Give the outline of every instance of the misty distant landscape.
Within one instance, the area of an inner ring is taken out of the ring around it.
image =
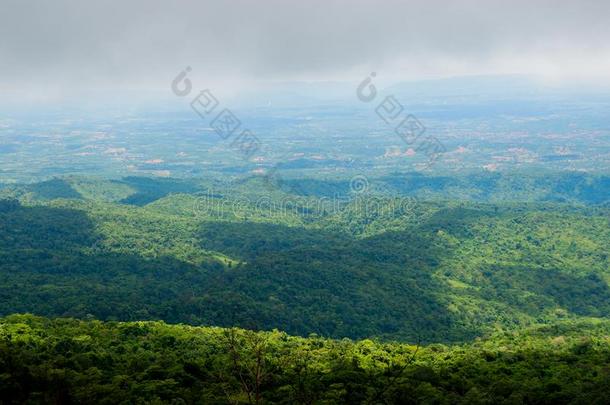
[[[524,76],[436,80],[397,84],[382,91],[388,96],[392,96],[411,114],[425,124],[425,133],[442,140],[443,154],[431,166],[425,153],[400,138],[375,111],[382,98],[372,105],[361,103],[356,97],[356,83],[351,85],[335,83],[283,85],[243,98],[233,109],[240,119],[259,138],[260,146],[248,160],[240,154],[232,140],[224,140],[184,100],[150,103],[128,109],[104,105],[97,109],[80,106],[9,112],[0,122],[2,171],[4,183],[29,182],[65,175],[100,174],[109,176],[202,177],[226,178],[262,174],[267,169],[278,166],[287,176],[334,179],[366,172],[381,175],[397,171],[435,173],[452,176],[468,173],[556,172],[607,173],[610,168],[610,136],[607,125],[607,117],[610,110],[610,96],[591,89],[550,88],[533,83]],[[471,94],[481,88],[485,90],[473,98]]]

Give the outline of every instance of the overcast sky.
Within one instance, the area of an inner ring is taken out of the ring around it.
[[[4,94],[61,94],[84,89],[125,89],[166,88],[173,77],[188,64],[194,73],[211,81],[238,84],[256,80],[357,80],[372,71],[396,80],[463,75],[511,73],[535,74],[554,81],[584,80],[610,82],[610,0],[548,1],[483,1],[299,0],[205,1],[97,0],[0,0],[0,91]]]

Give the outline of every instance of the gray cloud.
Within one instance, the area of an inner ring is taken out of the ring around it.
[[[531,73],[562,79],[573,77],[607,79],[610,71],[610,25],[606,22],[610,11],[610,2],[602,1],[435,1],[353,0],[167,1],[0,0],[0,90],[15,92],[25,89],[35,92],[61,92],[67,89],[167,87],[168,80],[186,65],[211,78],[233,82],[237,80],[345,79],[358,78],[374,69],[397,79],[410,79],[431,76],[496,73]]]

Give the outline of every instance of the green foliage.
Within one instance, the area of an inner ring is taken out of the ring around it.
[[[79,199],[83,197],[65,180],[61,179],[54,179],[33,184],[25,188],[32,194],[33,197],[38,199],[49,200],[61,198],[72,199]]]
[[[165,324],[161,322],[134,322],[124,323],[41,318],[28,315],[14,315],[0,320],[0,393],[3,403],[163,403],[248,404],[281,403],[292,404],[463,403],[501,404],[518,403],[538,404],[603,403],[610,394],[610,373],[607,367],[610,356],[610,322],[567,322],[524,330],[518,333],[499,331],[489,338],[462,346],[417,346],[390,342],[338,340],[293,337],[281,332],[255,332],[238,329],[207,328]]]
[[[312,332],[331,337],[400,339],[412,341],[443,342],[466,341],[493,330],[496,325],[515,328],[539,322],[586,316],[607,317],[610,313],[610,301],[608,256],[610,236],[605,208],[577,208],[560,204],[487,204],[456,202],[422,202],[382,196],[364,196],[343,204],[339,210],[288,210],[271,199],[262,211],[255,203],[243,203],[244,192],[232,191],[202,198],[200,194],[171,194],[169,189],[196,186],[179,182],[163,191],[163,181],[124,180],[143,189],[159,185],[161,194],[170,193],[146,206],[77,199],[33,200],[22,198],[23,206],[10,199],[0,204],[0,313],[29,312],[47,316],[93,317],[104,320],[154,320],[282,330],[305,337]],[[87,190],[106,189],[111,185],[89,180]],[[292,196],[297,205],[313,207],[309,199]],[[79,190],[85,181],[70,180]],[[387,207],[407,207],[401,212]]]
[[[71,177],[23,187],[7,187],[0,192],[0,303],[0,341],[0,403],[344,403],[348,404],[407,403],[601,403],[609,394],[610,287],[608,206],[572,206],[555,202],[466,202],[479,191],[469,190],[461,201],[439,200],[464,179],[408,180],[417,193],[435,199],[425,202],[401,196],[400,184],[387,181],[388,191],[342,198],[339,205],[322,204],[313,196],[347,189],[346,182],[288,181],[268,193],[260,178],[232,184],[212,193],[199,181],[131,178],[115,181]],[[576,177],[556,182],[557,195],[575,193],[593,203],[587,184],[598,189],[602,181]],[[487,177],[473,180],[491,191],[479,200],[495,201],[507,179]],[[171,326],[159,321],[247,328]],[[29,312],[64,320],[8,314]],[[398,340],[427,344],[421,347],[391,341]],[[441,343],[470,342],[457,347]]]

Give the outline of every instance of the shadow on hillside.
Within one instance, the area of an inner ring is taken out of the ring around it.
[[[26,190],[33,193],[36,198],[44,200],[61,199],[59,198],[68,199],[83,199],[82,195],[78,192],[66,181],[62,179],[52,179],[50,180],[37,183],[26,186]]]
[[[94,225],[85,212],[72,209],[44,207],[23,207],[17,201],[0,201],[0,301],[0,316],[18,312],[28,312],[48,316],[93,317],[104,320],[134,320],[161,319],[171,322],[188,322],[198,324],[207,321],[203,308],[197,305],[198,298],[204,293],[210,273],[222,271],[221,264],[210,264],[204,268],[191,265],[169,257],[153,259],[144,258],[136,254],[121,254],[102,251],[96,247],[97,236],[94,231]]]
[[[508,303],[519,310],[532,316],[538,316],[543,310],[556,307],[561,307],[578,316],[605,317],[610,316],[610,289],[605,281],[600,277],[594,274],[579,277],[552,269],[529,268],[514,266],[494,266],[482,270],[485,278],[480,295],[486,298]]]
[[[395,190],[398,194],[414,196],[423,191],[438,193],[444,192],[450,187],[459,186],[459,180],[453,177],[441,176],[429,176],[416,172],[411,172],[407,173],[392,174],[379,179]]]
[[[213,323],[232,324],[254,328],[278,328],[300,335],[313,331],[327,336],[359,338],[372,335],[413,340],[423,336],[426,341],[466,340],[480,334],[485,325],[471,318],[477,314],[448,312],[448,292],[451,288],[443,279],[432,276],[443,262],[455,258],[455,249],[442,234],[446,234],[463,241],[474,237],[473,224],[480,220],[498,215],[493,208],[478,209],[456,207],[441,209],[415,229],[387,232],[363,239],[324,230],[290,227],[281,225],[243,222],[209,222],[202,225],[199,234],[202,246],[244,260],[246,264],[219,274],[206,298],[210,308],[226,308],[227,300],[240,303],[231,314],[220,312]],[[456,292],[467,300],[477,299],[508,306],[515,316],[526,313],[534,319],[559,306],[577,315],[604,316],[608,314],[610,295],[607,285],[598,276],[576,277],[557,271],[529,269],[526,264],[521,268],[476,268],[485,276],[477,288]],[[500,314],[489,314],[499,321],[505,321]]]
[[[162,319],[166,321],[265,329],[278,328],[293,334],[307,335],[312,332],[327,336],[359,338],[373,336],[414,341],[457,341],[470,339],[481,332],[464,326],[462,314],[448,312],[445,298],[448,286],[432,275],[440,264],[455,253],[439,234],[439,229],[464,238],[469,237],[470,224],[490,212],[457,208],[442,211],[415,230],[385,233],[364,239],[330,231],[248,222],[230,223],[210,222],[202,224],[197,236],[205,249],[223,252],[244,262],[226,268],[217,263],[198,267],[170,257],[151,259],[138,255],[113,253],[99,249],[95,225],[84,211],[62,208],[21,206],[15,201],[0,201],[0,315],[18,312],[32,312],[40,315],[85,317],[89,315],[105,320]],[[579,278],[561,273],[526,269],[491,268],[482,270],[490,282],[481,286],[478,297],[507,303],[518,310],[536,315],[550,306],[558,304],[576,314],[599,316],[607,315],[610,292],[602,280],[594,276]],[[514,292],[535,294],[534,298],[517,296]]]
[[[547,194],[544,200],[549,201],[564,201],[572,199],[588,204],[600,204],[607,203],[610,198],[610,176],[593,176],[581,173],[570,172],[557,177],[552,187],[552,191]]]
[[[120,203],[129,205],[144,206],[173,193],[193,193],[200,191],[198,186],[193,182],[187,180],[154,178],[144,177],[126,177],[122,179],[113,181],[119,184],[126,185],[134,189],[135,193],[120,201]]]
[[[444,302],[440,301],[444,286],[432,277],[433,270],[447,252],[438,247],[431,232],[392,232],[362,240],[343,234],[317,229],[297,228],[274,224],[242,222],[207,222],[202,225],[199,234],[202,247],[240,258],[248,263],[218,275],[208,296],[210,308],[222,308],[228,296],[238,295],[241,304],[231,315],[230,323],[244,327],[265,328],[277,328],[302,336],[314,331],[325,336],[360,338],[370,336],[379,336],[415,340],[460,340],[472,338],[477,331],[467,331],[456,325]],[[228,325],[224,314],[213,322]]]

